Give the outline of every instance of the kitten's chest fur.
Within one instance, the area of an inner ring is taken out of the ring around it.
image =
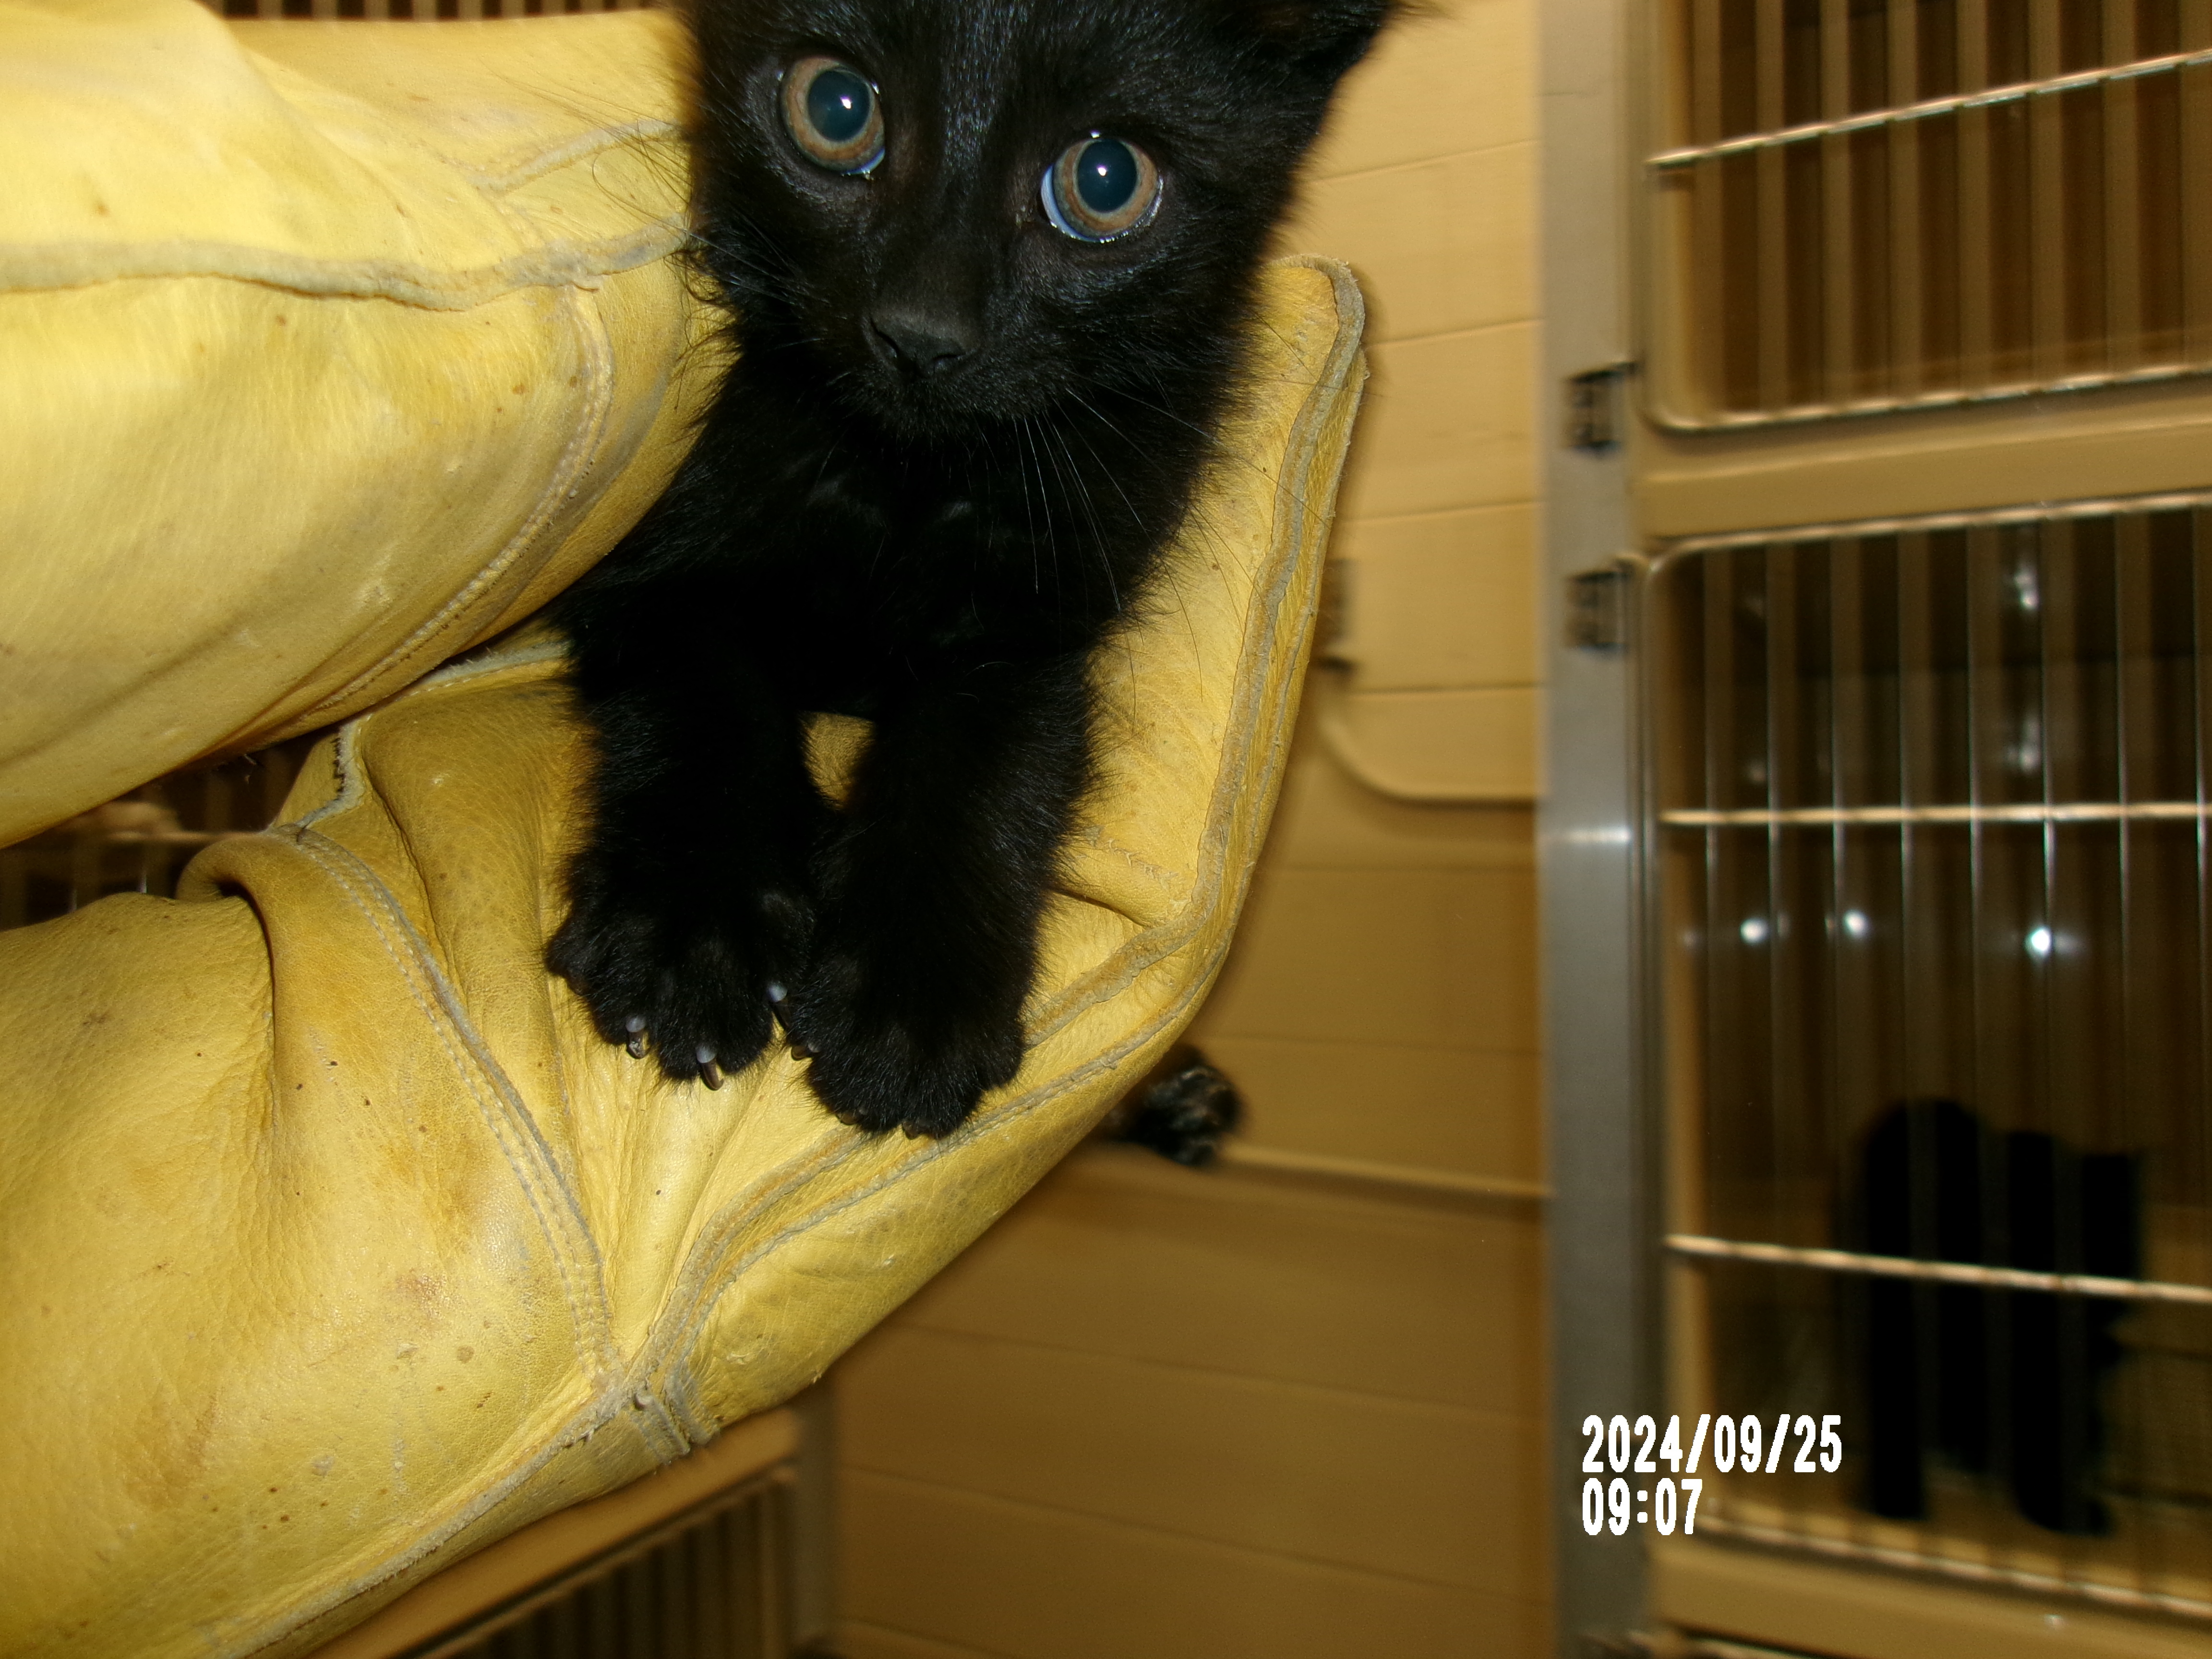
[[[1088,651],[1146,592],[1203,458],[1189,433],[1161,436],[1135,408],[1117,422],[1079,413],[976,428],[939,442],[899,441],[854,422],[830,398],[763,374],[733,384],[702,439],[702,458],[668,505],[691,524],[637,550],[631,574],[678,570],[749,649],[771,660],[803,706],[864,714],[905,688],[988,674],[994,667]],[[1139,433],[1155,445],[1147,454],[1133,447]]]

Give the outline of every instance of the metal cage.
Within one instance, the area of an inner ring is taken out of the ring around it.
[[[1648,852],[1674,1304],[1670,1408],[1800,1426],[1833,1413],[1851,1427],[1839,1471],[1712,1474],[1698,1528],[1822,1554],[2212,1620],[2212,493],[1834,525],[1677,542],[1655,560],[1647,586]]]
[[[1645,162],[1655,226],[1652,413],[1676,428],[1727,428],[1911,409],[2202,374],[2212,367],[2212,9],[2203,0],[1668,0],[1661,23],[1662,148]]]

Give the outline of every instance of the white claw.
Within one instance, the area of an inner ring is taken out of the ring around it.
[[[645,1017],[641,1014],[634,1014],[628,1018],[625,1023],[625,1030],[634,1035],[642,1032],[646,1028],[647,1023]]]
[[[707,1045],[702,1044],[697,1046],[695,1050],[696,1060],[702,1066],[714,1063],[715,1057],[715,1049]]]
[[[781,981],[769,981],[766,988],[767,998],[771,1004],[779,1004],[786,999],[787,988]]]

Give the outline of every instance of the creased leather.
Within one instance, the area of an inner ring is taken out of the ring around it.
[[[713,382],[707,323],[678,263],[687,171],[678,137],[684,38],[667,15],[642,13],[471,25],[267,23],[227,27],[191,0],[0,0],[0,845],[204,755],[243,749],[355,714],[528,614],[605,553],[668,481]]]
[[[1147,616],[1099,657],[1108,713],[1100,771],[1048,915],[1024,1069],[944,1142],[862,1137],[823,1114],[780,1048],[718,1091],[675,1085],[594,1037],[577,1002],[543,969],[583,754],[554,642],[526,629],[359,713],[310,760],[279,829],[210,847],[173,901],[123,896],[0,941],[0,1656],[296,1655],[358,1620],[422,1577],[544,1513],[621,1484],[800,1388],[1003,1212],[1172,1041],[1217,972],[1279,782],[1334,495],[1360,381],[1358,295],[1340,267],[1286,261],[1265,273],[1252,382]],[[550,583],[595,531],[439,623],[482,568],[481,516],[435,471],[408,479],[404,448],[319,448],[324,501],[361,495],[389,556],[444,572],[359,605],[345,560],[322,571],[332,607],[374,637],[299,643],[293,669],[234,696],[223,673],[256,674],[260,658],[211,646],[198,588],[234,580],[212,550],[258,535],[244,485],[214,488],[176,532],[203,551],[123,569],[103,541],[78,562],[58,517],[46,532],[54,594],[114,605],[112,646],[161,667],[43,714],[68,765],[7,772],[25,822],[62,817],[100,776],[136,781],[162,763],[145,711],[203,734],[364,700]],[[667,388],[613,398],[637,440],[626,481],[684,420],[681,319],[605,334],[613,383]],[[479,410],[422,356],[453,438],[538,469],[509,499],[542,490],[574,431],[525,432]],[[561,120],[531,107],[471,153],[485,176],[553,187]],[[222,599],[225,625],[284,652],[315,585],[289,577]],[[443,28],[393,29],[339,82],[434,80]],[[53,647],[9,605],[8,640],[101,666],[102,636],[81,630]],[[863,735],[852,722],[824,722],[811,752],[832,773]],[[264,57],[294,70],[336,31],[304,31]],[[122,304],[137,279],[80,290],[85,303]],[[616,34],[571,32],[597,70]],[[240,283],[258,306],[307,302]],[[240,440],[279,447],[273,416]],[[489,74],[472,46],[449,73]],[[228,407],[251,409],[243,362]],[[86,6],[94,21],[147,6]]]

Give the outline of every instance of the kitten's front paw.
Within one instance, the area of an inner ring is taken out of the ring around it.
[[[795,1052],[811,1060],[810,1082],[817,1095],[840,1120],[874,1133],[901,1127],[909,1136],[945,1136],[967,1118],[984,1093],[1012,1079],[1024,1052],[1017,1000],[988,994],[963,995],[956,970],[943,963],[910,958],[896,969],[873,970],[853,956],[834,953],[812,965],[781,1012]]]
[[[598,888],[577,892],[569,916],[548,946],[547,964],[578,993],[601,1036],[641,1059],[650,1048],[664,1074],[678,1082],[696,1079],[713,1088],[758,1057],[774,1031],[774,1008],[803,957],[805,911],[795,899],[775,895],[755,905],[713,902],[693,894],[687,902],[653,903]]]

